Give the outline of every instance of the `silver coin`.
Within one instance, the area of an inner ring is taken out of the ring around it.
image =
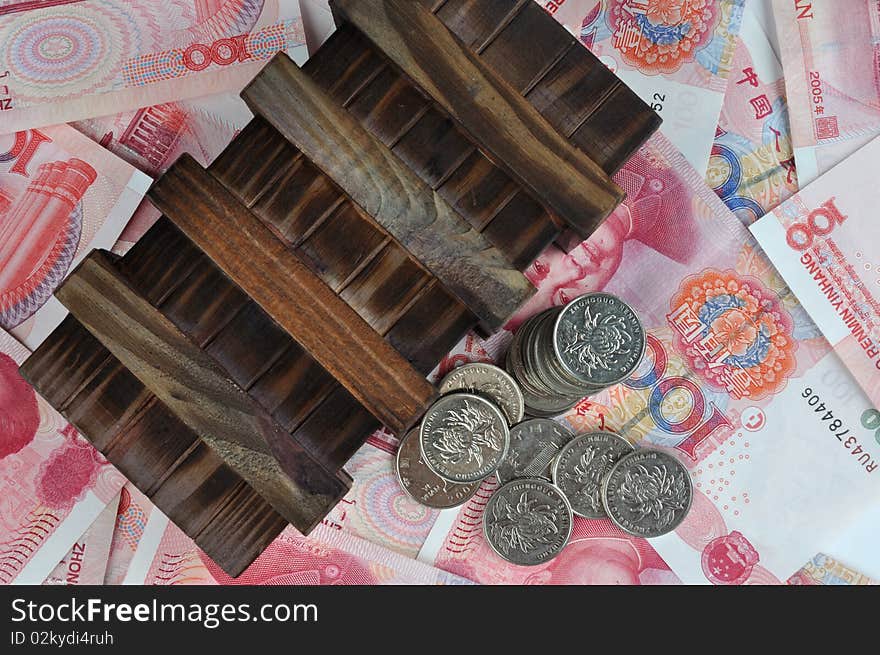
[[[594,386],[608,386],[619,383],[633,373],[644,355],[646,344],[646,336],[640,321],[631,307],[617,297],[603,293],[595,293],[579,297],[567,305],[557,318],[553,334],[553,345],[556,355],[564,368],[577,379]]]
[[[549,364],[554,355],[553,350],[548,350],[545,327],[553,325],[556,319],[555,314],[550,314],[541,319],[535,326],[535,335],[528,345],[528,349],[524,351],[523,355],[527,368],[540,383],[544,387],[555,394],[572,396],[577,395],[583,398],[584,394],[581,387],[570,384],[558,377],[554,376]]]
[[[514,479],[530,477],[550,480],[552,462],[562,447],[575,436],[561,424],[545,418],[537,418],[525,421],[510,428],[510,448],[507,456],[496,471],[496,479],[503,484]]]
[[[471,498],[480,486],[480,482],[465,484],[459,484],[445,480],[429,469],[422,459],[419,442],[419,428],[412,428],[400,443],[395,461],[397,477],[404,491],[415,501],[425,506],[437,509],[445,509],[459,506]]]
[[[606,476],[620,458],[634,451],[633,446],[624,438],[608,432],[594,432],[575,437],[562,448],[552,467],[552,477],[554,484],[561,489],[570,502],[574,513],[585,518],[598,519],[607,516],[602,501],[602,484]]]
[[[574,407],[583,396],[582,392],[574,396],[567,396],[544,385],[533,371],[531,366],[525,361],[524,352],[529,350],[536,335],[533,328],[543,319],[550,315],[555,316],[561,308],[551,308],[529,318],[520,327],[515,334],[507,353],[505,367],[519,385],[524,398],[526,415],[538,417],[551,417],[559,415]]]
[[[524,352],[528,349],[533,336],[533,326],[544,316],[553,310],[548,310],[527,320],[515,334],[508,351],[506,366],[508,370],[522,386],[532,387],[538,393],[542,392],[538,385],[539,381],[533,379],[524,359]]]
[[[562,396],[550,399],[544,398],[537,396],[531,397],[528,393],[524,391],[524,395],[526,408],[525,414],[530,417],[549,418],[560,416],[575,407],[581,398],[573,399]]]
[[[518,379],[524,399],[526,415],[536,417],[552,417],[560,415],[571,409],[581,400],[582,396],[572,397],[536,390],[527,382]],[[511,356],[509,352],[508,359]]]
[[[672,531],[684,520],[691,506],[693,495],[692,483],[687,469],[673,456],[661,451],[646,449],[640,449],[620,459],[605,478],[602,492],[603,504],[607,514],[621,529],[630,534],[646,538],[657,537]]]
[[[500,557],[515,564],[526,566],[543,564],[558,555],[567,543],[571,534],[573,517],[570,505],[560,490],[543,479],[523,478],[505,484],[492,495],[484,510],[483,523],[484,535],[487,542]]]
[[[522,394],[514,378],[503,370],[493,365],[484,363],[469,363],[455,369],[444,377],[439,386],[440,393],[445,394],[455,391],[465,391],[479,395],[485,396],[499,406],[506,416],[509,426],[522,421],[524,410],[524,402]]]
[[[429,408],[421,423],[419,440],[423,460],[431,470],[448,481],[460,483],[477,482],[493,474],[506,455],[509,447],[509,432],[506,418],[498,406],[480,396],[466,393],[454,393],[442,397]]]

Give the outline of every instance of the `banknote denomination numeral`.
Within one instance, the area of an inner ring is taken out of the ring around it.
[[[786,241],[791,248],[798,251],[805,251],[811,247],[817,237],[822,238],[831,234],[836,226],[844,223],[847,218],[836,206],[834,196],[819,207],[811,211],[804,222],[796,222],[789,226],[786,232]]]
[[[669,434],[684,437],[675,447],[696,462],[697,458],[696,451],[698,446],[717,430],[723,427],[732,428],[733,425],[726,415],[713,403],[707,401],[701,388],[691,380],[678,376],[666,376],[668,356],[660,340],[649,334],[647,337],[646,362],[653,360],[653,364],[648,372],[639,377],[632,377],[623,383],[626,387],[637,389],[652,389],[648,407],[651,417],[659,429]],[[691,401],[690,411],[681,420],[670,420],[663,412],[664,401],[673,394],[683,392],[689,394]],[[707,404],[709,412],[705,419]]]
[[[195,43],[189,46],[183,53],[183,63],[189,70],[200,71],[206,68],[212,63],[223,66],[229,65],[236,62],[242,63],[254,57],[247,48],[247,33],[231,37],[219,39],[210,45]]]

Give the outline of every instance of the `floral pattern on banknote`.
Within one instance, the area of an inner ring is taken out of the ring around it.
[[[47,459],[41,463],[37,479],[37,493],[41,501],[51,507],[68,510],[81,499],[86,490],[95,485],[100,469],[108,463],[95,448],[71,426],[67,431],[69,439],[66,443],[51,453]]]
[[[107,461],[69,425],[60,432],[65,438],[39,465],[34,476],[34,491],[38,500],[47,510],[68,511],[95,484],[99,471]],[[38,436],[41,418],[35,391],[18,375],[18,365],[14,359],[0,351],[0,433],[4,437],[0,446],[0,461],[17,454],[30,445]]]
[[[394,461],[397,445],[396,439],[381,431],[371,436],[346,465],[346,469],[354,480],[351,490],[326,518],[322,525],[358,536],[408,557],[415,557],[436,520],[439,511],[422,505],[411,498],[402,488],[395,471]]]
[[[29,351],[0,329],[0,487],[4,492],[0,497],[0,583],[36,584],[44,580],[73,545],[75,540],[117,496],[124,480],[85,439],[41,398],[19,374],[18,368]]]
[[[558,524],[559,518],[551,506],[530,495],[528,491],[524,491],[516,504],[510,503],[505,497],[501,496],[493,510],[495,521],[488,524],[492,535],[493,542],[507,554],[517,551],[527,553],[541,546],[549,546],[559,531]]]
[[[2,87],[6,96],[4,119],[6,133],[34,126],[54,125],[230,91],[235,94],[280,50],[296,58],[304,54],[305,39],[298,3],[291,0],[181,0],[170,2],[132,0],[123,3],[104,0],[62,0],[40,9],[29,3],[31,10],[11,13],[0,22],[0,71],[7,69]]]
[[[774,394],[784,386],[796,367],[795,351],[798,343],[793,337],[794,323],[789,313],[781,306],[778,295],[764,286],[758,279],[744,276],[732,270],[718,271],[710,269],[684,280],[677,294],[672,298],[668,320],[674,331],[673,341],[677,349],[690,364],[693,370],[715,388],[726,390],[737,398],[760,399]]]
[[[143,508],[132,501],[131,493],[124,487],[121,492],[120,504],[118,510],[116,521],[116,528],[118,537],[134,551],[143,533],[146,523],[147,515]]]
[[[627,62],[645,74],[674,73],[686,63],[694,60],[697,52],[706,46],[712,38],[721,18],[720,5],[711,0],[610,0],[607,21],[618,50]]]

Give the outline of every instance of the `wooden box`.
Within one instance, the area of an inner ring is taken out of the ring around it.
[[[658,126],[656,115],[532,0],[338,0],[334,5],[340,28],[301,70],[283,55],[273,60],[242,94],[257,116],[207,171],[184,156],[154,185],[149,197],[165,215],[124,258],[93,252],[56,293],[72,313],[22,367],[22,374],[143,492],[229,574],[242,572],[289,522],[307,534],[345,494],[352,482],[342,466],[381,423],[398,434],[415,424],[437,394],[425,377],[470,328],[496,330],[533,291],[521,272],[566,228],[587,237],[624,197],[610,177]]]

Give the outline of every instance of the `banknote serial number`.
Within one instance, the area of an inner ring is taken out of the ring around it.
[[[873,473],[878,465],[869,452],[864,450],[857,437],[852,434],[850,428],[839,418],[835,417],[834,412],[812,388],[806,386],[801,394],[807,405],[818,417],[821,423],[826,426],[849,452],[868,473]],[[874,429],[875,434],[880,434],[880,413],[875,410],[868,410],[861,417],[862,426],[868,429]],[[876,416],[870,413],[876,411]],[[876,424],[875,428],[869,426]]]

